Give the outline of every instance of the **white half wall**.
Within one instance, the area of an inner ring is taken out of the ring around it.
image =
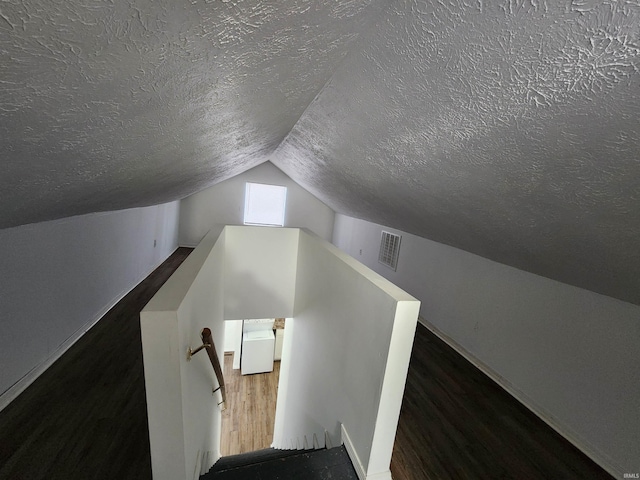
[[[175,272],[141,312],[141,328],[153,480],[199,479],[220,457],[221,410],[218,404],[221,400],[221,392],[211,393],[218,384],[206,351],[201,351],[188,361],[187,352],[190,347],[194,349],[202,344],[201,332],[204,327],[210,328],[220,363],[224,365],[223,270],[225,243],[225,233],[208,235]]]
[[[295,182],[270,162],[265,162],[257,167],[181,200],[180,206],[179,245],[196,246],[207,232],[217,225],[242,225],[244,216],[245,188],[246,182],[261,183],[288,187],[284,227],[307,228],[326,240],[331,242],[334,222],[334,212],[327,206]]]
[[[210,233],[141,312],[142,337],[153,476],[155,480],[194,479],[219,457],[219,412],[211,410],[211,369],[203,355],[201,364],[186,361],[187,348],[198,346],[201,327],[208,326],[212,329],[221,361],[225,319],[240,318],[289,317],[285,331],[283,363],[281,367],[273,446],[277,448],[308,448],[314,444],[325,445],[325,431],[335,446],[348,436],[349,451],[363,478],[390,478],[389,467],[419,309],[417,300],[327,242],[308,231],[283,228],[227,226],[221,234]]]
[[[640,307],[500,264],[463,251],[390,228],[338,214],[334,230],[334,244],[421,300],[421,314],[427,324],[448,338],[509,391],[613,475],[621,478],[623,473],[640,472],[640,383],[638,379],[640,324]],[[402,235],[398,268],[395,272],[377,262],[382,229]]]
[[[227,226],[225,230],[226,238],[225,275],[225,301],[224,305],[225,319],[230,320],[264,318],[284,318],[293,316],[299,229],[273,227]]]
[[[285,346],[280,383],[288,388],[279,390],[274,446],[286,448],[293,442],[300,444],[305,434],[310,445],[314,436],[323,444],[326,430],[333,445],[341,444],[341,428],[347,431],[350,439],[349,452],[367,478],[388,473],[420,303],[408,294],[318,237],[302,231],[299,239],[294,321]]]
[[[1,410],[32,382],[115,304],[173,252],[177,246],[178,219],[179,209],[178,202],[162,205],[72,217],[59,220],[0,230],[0,247],[5,253],[0,260],[0,394]]]

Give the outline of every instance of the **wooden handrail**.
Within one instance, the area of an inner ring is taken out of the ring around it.
[[[213,368],[218,382],[219,387],[213,391],[221,390],[222,401],[218,404],[224,404],[223,409],[226,408],[226,391],[222,368],[219,361],[210,329],[205,327],[202,331],[201,334],[203,345],[192,351],[190,347],[188,351],[188,359],[190,357],[202,349],[206,349],[207,353]]]

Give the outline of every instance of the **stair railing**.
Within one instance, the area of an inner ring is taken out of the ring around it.
[[[191,357],[205,348],[213,368],[219,386],[213,390],[213,394],[219,390],[221,393],[222,401],[217,404],[219,405],[223,405],[223,411],[226,407],[226,392],[224,379],[222,370],[212,337],[210,328],[204,328],[201,333],[201,337],[204,344],[194,350],[192,350],[190,346],[187,353],[187,360],[190,361]]]

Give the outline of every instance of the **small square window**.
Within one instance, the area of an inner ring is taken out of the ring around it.
[[[284,226],[284,222],[287,188],[283,186],[270,185],[253,183],[246,183],[244,224],[253,225]]]

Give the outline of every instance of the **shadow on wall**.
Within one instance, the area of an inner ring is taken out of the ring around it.
[[[243,318],[267,318],[290,317],[291,303],[291,299],[286,297],[282,294],[282,290],[272,285],[265,284],[257,275],[250,271],[242,271],[227,280],[228,292],[225,298],[225,311],[236,311],[245,309],[248,304],[261,306],[259,314],[249,315],[244,315]]]

